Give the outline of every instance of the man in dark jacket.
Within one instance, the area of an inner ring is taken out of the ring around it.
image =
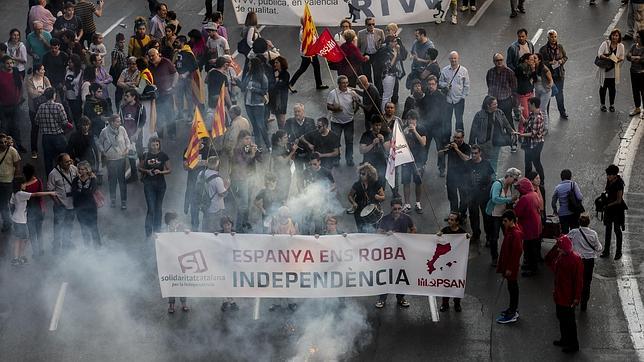
[[[575,317],[575,307],[580,303],[583,286],[583,263],[581,258],[573,249],[572,242],[567,235],[563,235],[558,239],[555,247],[550,251],[546,257],[546,263],[554,271],[554,290],[553,295],[556,306],[556,314],[560,324],[561,338],[552,342],[556,346],[563,347],[562,351],[565,353],[574,353],[578,351],[579,347]]]
[[[443,149],[444,146],[449,143],[449,139],[451,130],[451,116],[447,117],[447,103],[445,95],[438,88],[438,78],[430,74],[427,81],[428,83],[428,88],[427,92],[423,98],[419,107],[423,111],[420,113],[421,123],[427,132],[427,138],[426,149],[428,153],[433,138],[437,151]],[[445,177],[445,154],[439,153],[437,164],[441,177]]]
[[[356,92],[362,97],[362,103],[361,105],[364,111],[365,119],[365,131],[370,130],[371,126],[371,121],[374,116],[380,116],[379,108],[382,102],[381,96],[376,87],[371,83],[369,81],[366,75],[360,75],[358,78],[358,84],[362,91],[357,90]]]
[[[523,54],[530,53],[530,54],[534,53],[534,46],[528,39],[528,33],[526,29],[522,28],[517,31],[517,40],[511,44],[507,51],[507,67],[514,71],[515,71],[519,64],[519,60]]]
[[[504,238],[498,260],[496,272],[501,274],[507,281],[507,286],[510,297],[510,301],[509,308],[503,312],[496,320],[498,324],[505,324],[517,322],[519,316],[518,311],[519,292],[518,283],[518,276],[520,260],[523,250],[522,244],[523,240],[523,234],[521,229],[517,224],[516,216],[512,210],[506,210],[502,217],[502,222],[504,229]]]
[[[92,83],[89,88],[90,94],[86,97],[83,108],[83,115],[87,117],[91,120],[91,127],[92,133],[97,139],[106,124],[104,117],[109,116],[106,114],[107,108],[107,104],[106,100],[102,98],[102,88],[100,84]],[[80,129],[80,125],[76,125],[76,129]]]
[[[476,144],[480,146],[483,151],[484,155],[490,162],[495,172],[499,155],[500,147],[510,145],[512,134],[514,130],[505,116],[504,112],[498,108],[498,102],[496,98],[492,96],[486,96],[483,102],[481,110],[474,117],[470,131],[469,142],[470,146]]]
[[[539,51],[543,58],[543,63],[547,65],[551,72],[554,83],[559,91],[555,96],[558,110],[562,119],[569,119],[564,105],[564,83],[565,71],[564,66],[568,59],[565,51],[562,45],[558,43],[557,33],[554,29],[548,30],[548,40],[547,44],[541,47]],[[545,105],[547,113],[549,114],[549,104]]]

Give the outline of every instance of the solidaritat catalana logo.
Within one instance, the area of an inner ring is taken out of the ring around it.
[[[226,280],[225,275],[203,274],[208,271],[208,268],[204,254],[204,253],[199,249],[178,256],[177,259],[181,270],[181,274],[168,274],[161,276],[161,282],[171,282],[171,287],[204,287],[215,286],[215,281],[222,281]]]
[[[191,252],[178,256],[178,260],[182,273],[191,272],[194,274],[199,273],[205,273],[208,269],[204,255],[201,250],[196,250]]]

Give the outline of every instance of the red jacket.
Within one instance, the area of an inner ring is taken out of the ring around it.
[[[0,106],[15,106],[19,104],[20,96],[21,91],[19,87],[16,83],[14,72],[7,72],[0,70]]]
[[[525,240],[534,240],[540,238],[542,230],[540,211],[542,204],[539,200],[539,195],[535,193],[531,181],[527,178],[522,178],[518,183],[517,188],[521,195],[514,209]]]
[[[340,47],[344,54],[346,59],[344,59],[340,62],[338,64],[337,70],[339,75],[354,76],[354,70],[357,75],[362,75],[362,63],[366,62],[367,60],[361,53],[358,47],[357,47],[351,42],[346,42],[340,46]],[[350,66],[348,62],[351,64]]]
[[[558,305],[569,307],[573,305],[575,300],[579,302],[581,299],[583,284],[583,263],[581,257],[574,252],[566,253],[556,246],[546,256],[546,262],[554,272],[554,289],[553,294],[554,302]]]
[[[523,249],[522,247],[523,243],[523,233],[520,227],[517,225],[514,227],[504,231],[504,237],[497,263],[497,273],[501,273],[505,278],[512,281],[516,281],[518,277],[521,257]],[[511,274],[510,276],[505,276],[505,271],[510,270]]]

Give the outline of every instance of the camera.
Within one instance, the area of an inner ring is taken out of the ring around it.
[[[251,151],[251,147],[253,146],[249,145],[245,145],[243,149],[245,153],[250,153]],[[262,152],[262,148],[258,147],[257,148],[256,152],[260,153]]]

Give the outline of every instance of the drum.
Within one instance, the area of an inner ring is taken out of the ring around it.
[[[377,204],[369,204],[360,212],[360,216],[364,222],[370,224],[374,224],[380,221],[383,216],[383,212]]]

